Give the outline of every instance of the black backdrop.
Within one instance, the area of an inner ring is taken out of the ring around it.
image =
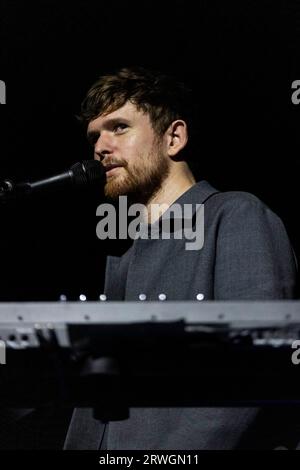
[[[199,130],[193,146],[198,178],[203,177],[222,190],[243,190],[252,192],[265,201],[284,221],[296,252],[300,257],[300,231],[298,221],[299,171],[298,144],[300,107],[291,102],[291,83],[300,78],[299,51],[300,9],[295,2],[201,0],[103,1],[79,0],[68,3],[55,0],[23,2],[14,0],[1,0],[0,5],[0,79],[6,81],[7,103],[0,106],[0,179],[11,178],[16,181],[38,179],[62,171],[75,162],[92,156],[82,131],[75,118],[87,88],[104,72],[118,66],[136,64],[150,67],[174,74],[192,84],[199,109]],[[118,241],[104,242],[96,238],[96,206],[104,200],[100,191],[59,192],[1,208],[1,279],[0,300],[56,300],[62,293],[75,300],[82,293],[95,300],[102,291],[105,259],[108,252],[120,248]]]

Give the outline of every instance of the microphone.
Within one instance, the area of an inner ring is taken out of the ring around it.
[[[43,190],[54,189],[66,186],[80,186],[89,185],[105,179],[105,170],[103,166],[99,161],[91,160],[79,162],[73,165],[72,165],[70,169],[64,172],[45,179],[40,180],[33,182],[26,182],[15,184],[9,180],[5,180],[0,183],[0,200],[5,202],[19,196],[28,195],[36,191]]]

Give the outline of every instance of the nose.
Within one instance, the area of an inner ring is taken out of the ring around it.
[[[113,151],[112,142],[108,134],[106,134],[103,132],[95,144],[94,149],[94,158],[97,160],[101,161],[106,157],[104,156],[110,155]]]

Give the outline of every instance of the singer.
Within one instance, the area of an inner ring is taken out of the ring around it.
[[[192,169],[193,158],[206,159],[206,155],[192,155],[188,145],[194,137],[201,139],[201,134],[196,135],[193,124],[193,98],[190,90],[183,84],[170,77],[138,67],[120,69],[114,74],[102,76],[91,88],[82,104],[80,119],[87,130],[87,137],[93,148],[94,158],[102,163],[106,171],[105,195],[113,199],[126,195],[134,203],[143,203],[148,208],[148,225],[156,224],[159,231],[159,219],[151,218],[151,204],[162,204],[170,208],[174,204],[205,204],[204,245],[200,250],[186,251],[184,239],[163,239],[134,240],[129,250],[121,257],[110,257],[107,261],[105,293],[110,300],[138,300],[140,292],[146,295],[147,300],[157,300],[162,293],[166,300],[258,300],[291,299],[295,296],[296,273],[295,258],[282,220],[253,194],[238,192],[221,192],[203,180],[196,182]],[[75,409],[64,445],[66,449],[226,449],[255,448],[272,449],[287,444],[284,427],[263,423],[263,432],[258,425],[262,410],[255,408],[172,408],[131,409],[129,419],[97,425],[89,409]]]

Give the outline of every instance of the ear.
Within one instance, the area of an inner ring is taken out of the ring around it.
[[[188,139],[188,134],[186,122],[182,120],[173,121],[166,132],[167,144],[167,150],[169,157],[173,158],[186,146]]]

